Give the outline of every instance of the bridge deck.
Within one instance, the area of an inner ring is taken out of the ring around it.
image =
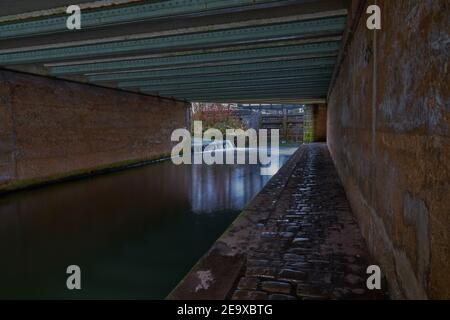
[[[130,91],[194,101],[231,102],[319,103],[325,100],[347,22],[348,0],[235,0],[231,1],[203,0],[131,0],[105,0],[101,1],[86,1],[81,4],[81,30],[68,30],[66,23],[70,15],[65,13],[67,1],[56,1],[52,7],[49,1],[21,1],[19,5],[13,2],[7,10],[0,10],[0,66],[11,69],[88,83]]]

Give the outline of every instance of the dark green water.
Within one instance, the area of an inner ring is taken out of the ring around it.
[[[231,223],[250,200],[259,192],[270,177],[260,175],[260,169],[258,165],[175,166],[169,161],[106,175],[8,195],[0,197],[0,298],[61,299],[162,299],[169,293]],[[66,287],[66,268],[70,265],[78,265],[81,269],[81,290],[70,291]],[[283,164],[294,149],[284,149],[280,159]]]

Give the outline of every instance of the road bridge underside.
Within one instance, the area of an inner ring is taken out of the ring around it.
[[[0,65],[15,70],[20,70],[132,91],[192,101],[215,101],[308,102],[321,101],[325,99],[345,28],[349,1],[335,0],[284,1],[260,0],[211,1],[207,0],[164,1],[98,1],[81,5],[82,11],[81,30],[70,31],[66,27],[65,1],[60,1],[61,7],[49,8],[48,1],[43,1],[41,6],[34,3],[28,7],[38,11],[24,14],[25,4],[11,4],[6,16],[0,17]]]

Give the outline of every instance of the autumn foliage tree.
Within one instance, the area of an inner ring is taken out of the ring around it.
[[[194,121],[202,121],[204,132],[210,128],[215,128],[220,130],[224,135],[227,128],[228,129],[245,129],[242,123],[234,110],[234,104],[218,103],[192,103],[192,110],[193,114],[192,119]]]

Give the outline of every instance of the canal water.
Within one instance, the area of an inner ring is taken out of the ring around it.
[[[0,196],[0,298],[57,299],[164,299],[177,284],[226,229],[250,200],[261,190],[270,177],[260,175],[260,167],[256,165],[173,165],[170,160],[101,176],[53,185],[42,188]],[[81,290],[68,290],[66,286],[66,270],[69,265],[78,265],[81,269]],[[280,164],[284,163],[296,148],[281,148]]]

